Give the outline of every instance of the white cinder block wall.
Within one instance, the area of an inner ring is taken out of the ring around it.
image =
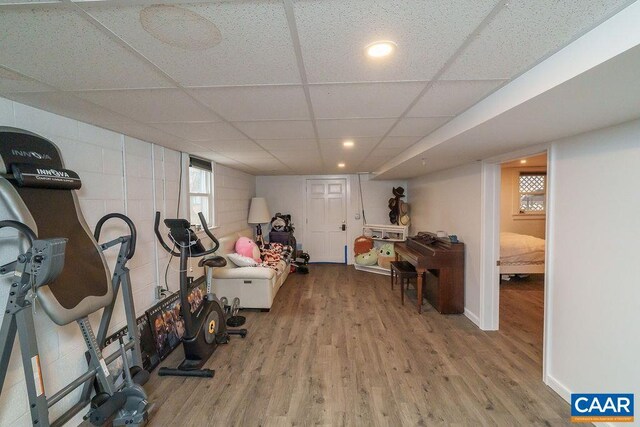
[[[53,141],[61,151],[67,168],[78,171],[84,186],[77,193],[85,219],[92,230],[100,218],[107,213],[116,212],[127,214],[135,223],[138,233],[136,254],[129,264],[137,313],[141,313],[155,303],[154,289],[157,284],[164,284],[164,273],[168,256],[156,243],[152,228],[155,209],[175,218],[178,199],[181,154],[175,151],[90,125],[0,98],[0,126],[11,126],[32,131]],[[36,325],[45,383],[46,394],[50,396],[85,371],[84,344],[76,324],[59,327],[49,320],[43,312],[36,307]],[[218,229],[214,231],[218,236],[245,228],[250,198],[255,194],[255,181],[253,176],[216,164],[214,177]],[[0,426],[31,426],[20,357],[19,346],[15,345],[5,384],[0,397]],[[119,220],[111,219],[103,228],[103,241],[124,234],[126,229]],[[53,419],[75,403],[78,397],[77,391],[52,407],[51,414]],[[112,324],[113,331],[125,324],[122,304],[118,303]],[[184,217],[187,207],[187,171],[183,170],[183,185],[180,215]],[[174,261],[168,275],[169,289],[177,290],[177,262]],[[0,305],[4,307],[7,300],[7,289],[0,289]],[[111,267],[114,263],[116,251],[115,247],[106,255]],[[93,315],[91,321],[96,328],[99,315]],[[82,419],[77,417],[68,425],[77,425]],[[196,270],[193,274],[197,276],[202,272]]]

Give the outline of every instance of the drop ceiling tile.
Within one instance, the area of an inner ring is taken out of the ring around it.
[[[400,121],[389,134],[389,136],[411,136],[420,137],[425,136],[451,119],[450,117],[429,117],[425,118],[405,118]]]
[[[275,157],[281,160],[298,161],[305,159],[317,157],[319,154],[318,148],[314,148],[312,149],[299,149],[281,150],[275,151],[270,149],[270,153]]]
[[[276,150],[287,150],[292,149],[296,150],[301,149],[317,149],[317,142],[315,138],[313,139],[257,139],[256,142],[266,149],[270,151]]]
[[[150,125],[163,131],[193,141],[208,141],[216,139],[224,140],[237,139],[242,139],[244,136],[230,125],[223,122],[175,122],[173,123],[150,123]]]
[[[12,93],[1,95],[17,102],[57,114],[84,122],[104,127],[109,124],[114,123],[126,123],[133,124],[135,122],[128,118],[79,98],[67,92],[23,92],[21,93]]]
[[[281,119],[289,120],[309,119],[308,108],[304,92],[301,86],[249,86],[245,87],[197,88],[189,90],[193,95],[228,120],[235,121],[276,120]]]
[[[378,83],[356,84],[324,85],[313,85],[309,87],[310,93],[315,115],[317,119],[330,118],[360,118],[383,117],[397,117],[401,115],[424,87],[425,83],[413,83]]]
[[[486,80],[482,81],[439,81],[434,83],[425,94],[407,114],[408,118],[409,117],[454,116],[464,111],[479,101],[499,86],[505,82],[502,80]]]
[[[386,119],[358,119],[336,120],[316,120],[318,132],[320,138],[342,138],[365,137],[382,137],[397,119]]]
[[[115,123],[109,125],[109,129],[144,141],[154,143],[180,151],[189,152],[187,151],[196,149],[200,152],[202,148],[181,139],[180,138],[166,133],[147,125],[135,123]]]
[[[414,144],[422,138],[422,136],[416,137],[418,136],[388,136],[381,142],[380,147],[387,148],[399,148],[404,149]]]
[[[385,157],[389,159],[393,158],[402,153],[404,149],[396,148],[392,148],[378,147],[371,152],[371,156],[374,157]]]
[[[295,14],[299,36],[309,82],[332,82],[430,80],[435,74],[495,5],[496,0],[438,0],[426,2],[422,0],[402,0],[391,2],[387,0],[327,0],[323,1],[301,0],[294,3]],[[365,56],[365,46],[376,40],[393,40],[398,46],[393,56],[379,60],[372,60]]]
[[[203,2],[199,4],[134,6],[92,5],[81,5],[104,25],[126,41],[184,86],[205,86],[249,84],[300,83],[299,74],[285,14],[281,2],[273,0],[256,2]]]
[[[311,121],[274,121],[257,121],[235,122],[233,123],[250,137],[257,140],[262,139],[275,139],[279,138],[288,139],[302,139],[315,138]]]
[[[194,155],[195,156],[200,157],[206,159],[211,160],[217,163],[220,163],[226,161],[231,161],[231,159],[217,152],[211,151],[195,151],[190,153]]]
[[[632,3],[627,0],[595,0],[573,1],[541,0],[531,1],[509,2],[468,47],[443,76],[444,79],[452,80],[463,79],[509,79],[529,69],[546,56],[558,50],[576,38],[602,22],[625,5]]]
[[[56,7],[44,8],[8,8],[0,13],[0,26],[3,30],[0,64],[48,84],[68,90],[156,87],[167,87],[170,83],[152,67],[107,36],[78,13],[72,9]]]
[[[387,161],[391,160],[390,158],[385,156],[383,157],[377,157],[371,156],[359,165],[358,166],[359,171],[364,172],[371,172],[375,171],[387,162]]]
[[[343,139],[320,139],[319,141],[323,156],[334,156],[332,155],[342,156],[344,159],[349,158],[353,158],[359,156],[364,156],[368,153],[380,142],[380,137],[374,138],[353,138],[354,146],[349,148],[343,146]]]
[[[265,151],[235,151],[219,150],[220,154],[230,158],[238,161],[261,160],[266,159],[275,160],[274,156],[269,153]]]
[[[197,144],[219,153],[225,151],[236,151],[234,152],[243,151],[254,151],[265,152],[261,147],[257,145],[252,141],[246,138],[242,139],[226,140],[220,140],[198,141]]]
[[[53,88],[45,84],[39,82],[22,74],[13,71],[4,67],[0,66],[0,93],[9,92],[42,92],[55,90]]]
[[[135,120],[148,123],[194,121],[220,121],[217,116],[178,89],[141,89],[139,90],[125,90],[91,91],[74,92],[77,96],[114,111],[118,112]]]

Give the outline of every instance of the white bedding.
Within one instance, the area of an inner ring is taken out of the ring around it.
[[[531,236],[507,232],[500,232],[500,260],[504,263],[543,263],[545,259],[545,240]]]

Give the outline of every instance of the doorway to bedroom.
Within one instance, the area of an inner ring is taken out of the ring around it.
[[[545,254],[547,191],[547,153],[511,160],[500,165],[500,197],[499,316],[499,329],[503,335],[513,341],[514,346],[542,370],[543,357],[545,270]]]

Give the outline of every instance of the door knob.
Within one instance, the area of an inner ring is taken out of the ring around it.
[[[342,223],[341,228],[342,231],[345,231],[346,229],[346,224],[344,223]]]

